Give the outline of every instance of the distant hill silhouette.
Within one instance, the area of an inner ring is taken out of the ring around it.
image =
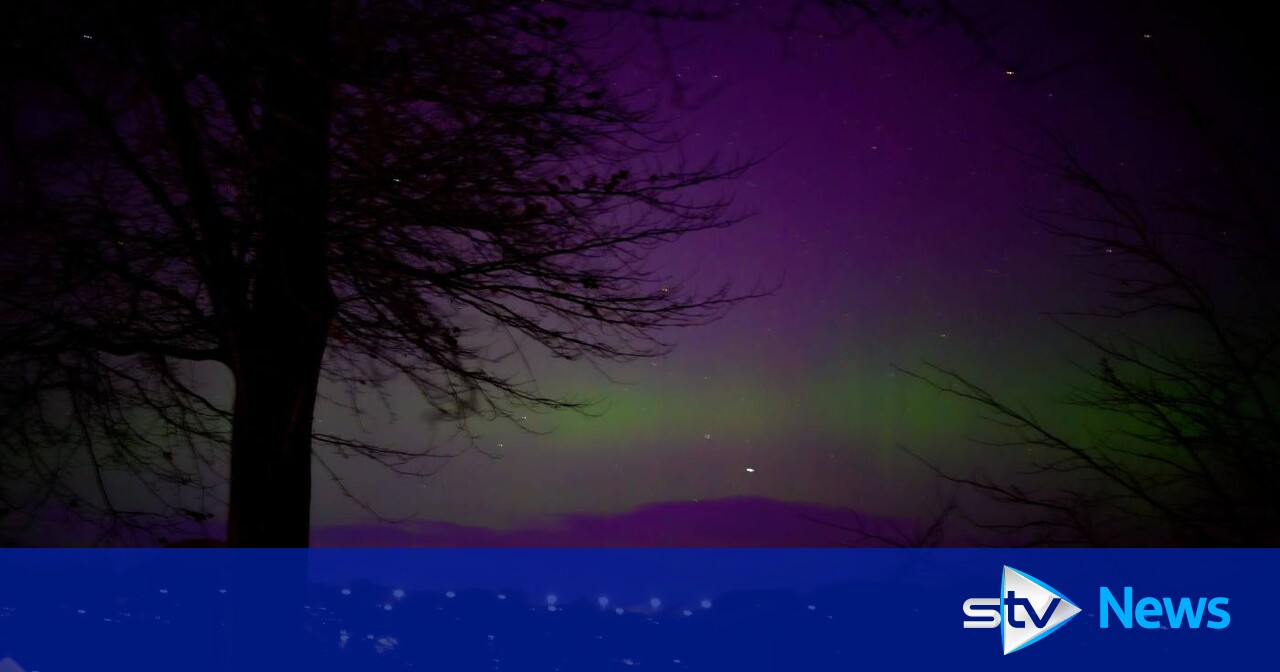
[[[848,509],[807,502],[786,501],[760,497],[730,498],[647,503],[625,513],[596,515],[574,514],[532,522],[508,530],[421,519],[404,522],[317,526],[312,530],[312,547],[563,548],[601,548],[808,548],[887,545],[860,535],[857,531],[894,539],[920,526],[920,522],[904,518],[879,517]],[[66,522],[40,526],[16,541],[25,546],[88,546],[100,538],[101,531],[67,516]],[[159,545],[184,548],[216,547],[222,544],[220,524],[192,524],[189,530],[175,530]],[[128,546],[147,542],[141,539],[113,544]]]
[[[417,520],[398,524],[334,526],[319,527],[313,531],[312,544],[317,547],[547,547],[648,548],[711,547],[827,547],[847,545],[884,545],[865,541],[843,528],[864,530],[893,538],[895,525],[904,530],[914,527],[911,520],[868,516],[857,511],[804,502],[792,502],[755,497],[652,503],[618,515],[569,515],[549,522],[505,530],[464,526],[445,522]]]

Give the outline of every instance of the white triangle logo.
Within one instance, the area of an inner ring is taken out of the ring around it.
[[[1076,605],[1058,591],[1033,577],[1010,567],[1004,566],[1000,598],[1002,621],[1001,631],[1004,654],[1008,654],[1030,645],[1050,634],[1081,611]]]

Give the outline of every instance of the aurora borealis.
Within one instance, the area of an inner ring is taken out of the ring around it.
[[[803,502],[888,516],[925,516],[937,505],[937,482],[897,447],[901,444],[943,465],[1000,470],[1014,465],[966,439],[987,429],[974,408],[893,372],[928,361],[959,370],[1044,414],[1068,433],[1087,429],[1088,415],[1053,403],[1080,375],[1070,361],[1080,350],[1044,313],[1086,307],[1097,300],[1099,284],[1028,213],[1062,204],[1068,190],[1033,166],[1046,128],[1061,130],[1081,146],[1087,159],[1120,175],[1143,175],[1177,165],[1180,150],[1168,143],[1164,117],[1131,84],[1145,54],[1160,40],[1175,40],[1172,15],[1147,7],[1116,13],[1037,3],[1037,8],[1004,8],[1019,15],[990,43],[1026,67],[982,60],[970,40],[944,31],[897,47],[871,29],[839,40],[822,34],[782,33],[749,11],[724,22],[681,27],[667,38],[683,45],[670,63],[682,95],[702,102],[686,109],[671,106],[671,81],[658,80],[652,90],[684,136],[677,150],[690,157],[766,157],[761,164],[727,188],[750,219],[733,228],[684,240],[661,253],[673,274],[741,284],[781,282],[776,294],[739,306],[722,322],[672,335],[679,349],[665,360],[596,367],[535,357],[531,364],[543,389],[599,402],[589,418],[566,412],[529,417],[524,424],[547,435],[530,435],[503,424],[475,426],[478,447],[502,455],[498,461],[472,451],[455,458],[426,482],[393,482],[374,465],[343,464],[348,486],[386,516],[496,529],[545,525],[563,517],[623,515],[641,506],[741,497]],[[373,425],[368,435],[400,445],[434,440],[447,447],[449,430],[422,419],[407,398],[398,422]],[[366,512],[318,481],[316,527],[374,525]],[[640,46],[619,87],[661,76],[648,37],[614,27]],[[1096,57],[1077,68],[1052,69],[1081,52]],[[322,422],[346,430],[346,417],[321,413]],[[730,542],[751,545],[750,533]]]
[[[1,112],[6,223],[4,348],[7,417],[0,473],[0,543],[284,546],[823,546],[928,530],[904,545],[974,545],[984,532],[1001,545],[1257,545],[1274,526],[1280,404],[1275,216],[1274,75],[1258,68],[1267,38],[1227,12],[1199,2],[827,2],[693,3],[669,15],[646,3],[315,3],[310,10],[178,7],[158,23],[127,2],[86,13],[70,2],[24,18],[9,46],[71,77],[11,68],[11,113]],[[275,148],[303,124],[308,154]],[[183,32],[206,21],[220,26],[194,41]]]

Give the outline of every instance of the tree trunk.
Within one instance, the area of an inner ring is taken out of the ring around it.
[[[257,147],[257,189],[262,243],[244,315],[233,328],[233,359],[236,387],[232,433],[228,543],[232,546],[308,546],[311,479],[311,433],[317,386],[327,340],[336,305],[326,268],[328,217],[329,132],[332,91],[329,2],[310,0],[296,3],[266,3],[262,5],[263,102],[261,131]]]
[[[292,316],[285,314],[258,327],[259,338],[248,337],[242,351],[237,379],[232,432],[230,506],[228,525],[228,545],[235,547],[306,547],[309,543],[311,479],[311,439],[313,412],[325,334],[305,334],[287,320]],[[272,335],[270,323],[277,322],[278,330]]]

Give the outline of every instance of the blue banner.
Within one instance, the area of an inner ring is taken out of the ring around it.
[[[112,550],[28,550],[0,551],[0,661],[0,671],[63,672],[86,670],[548,670],[829,670],[1022,667],[1039,670],[1214,668],[1271,659],[1280,584],[1274,577],[1280,550],[958,550],[625,550],[535,549],[258,551],[215,549]]]

